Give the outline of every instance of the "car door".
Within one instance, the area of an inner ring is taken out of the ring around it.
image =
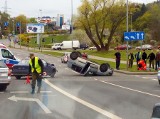
[[[17,60],[16,59],[12,53],[7,49],[1,49],[1,53],[2,57],[1,55],[3,62],[4,60],[4,62],[8,67],[9,68],[13,68],[11,67],[15,64],[18,64],[20,62]]]
[[[51,64],[48,63],[44,60],[42,60],[44,67],[44,72],[45,72],[49,75],[53,73],[53,66],[52,68]]]

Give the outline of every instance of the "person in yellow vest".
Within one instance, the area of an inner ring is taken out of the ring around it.
[[[37,85],[38,89],[37,93],[40,93],[42,80],[43,70],[43,66],[44,68],[42,60],[40,58],[36,57],[35,56],[32,52],[29,57],[30,57],[29,64],[29,72],[33,73],[32,74],[32,81],[31,85],[32,89],[31,94],[34,94],[35,92],[35,88],[36,82],[37,80]]]

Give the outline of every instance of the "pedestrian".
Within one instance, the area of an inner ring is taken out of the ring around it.
[[[155,56],[156,55],[152,52],[154,51],[152,50],[148,57],[149,61],[149,68],[151,68],[151,64],[153,69],[154,69]]]
[[[88,58],[88,57],[87,53],[83,52],[82,54],[82,58],[87,60]]]
[[[119,70],[120,63],[121,57],[121,55],[118,49],[117,52],[115,54],[116,65],[116,69]]]
[[[33,73],[32,74],[32,78],[31,87],[32,89],[31,94],[34,94],[35,92],[35,88],[36,82],[37,80],[37,86],[38,88],[37,93],[40,93],[42,82],[43,68],[44,67],[43,64],[42,60],[40,58],[36,57],[35,56],[32,52],[29,57],[30,57],[29,64],[29,72]]]
[[[129,68],[132,68],[133,64],[134,56],[132,50],[128,56],[129,62]]]
[[[157,50],[157,52],[155,58],[155,71],[156,69],[157,71],[160,66],[160,50]]]
[[[142,58],[144,61],[146,65],[147,56],[147,52],[146,54],[145,50],[143,50],[142,57]]]
[[[138,63],[141,59],[141,53],[139,48],[138,51],[135,55],[135,58],[137,63],[137,67],[138,67]]]

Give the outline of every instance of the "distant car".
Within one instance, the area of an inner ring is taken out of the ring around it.
[[[4,44],[0,43],[0,48],[7,48]]]
[[[153,110],[152,114],[151,119],[160,119],[160,103],[156,103],[153,108]]]
[[[138,46],[134,49],[138,50],[142,49],[143,50],[152,50],[153,48],[153,46],[148,44],[144,44],[146,45]]]
[[[83,49],[84,50],[88,48],[89,46],[86,44],[80,44],[80,49]]]
[[[86,76],[89,75],[93,75],[106,76],[108,75],[109,76],[113,75],[113,70],[108,63],[104,63],[100,65],[96,63],[90,61],[82,58],[80,57],[82,56],[80,52],[73,51],[70,55],[70,58],[67,63],[67,66],[73,70],[81,74],[82,75]]]
[[[61,50],[61,44],[63,43],[55,43],[52,47],[53,50]]]
[[[0,61],[0,91],[6,90],[7,86],[10,84],[11,80],[11,74],[9,69],[6,64],[2,61]]]
[[[67,63],[70,55],[70,52],[65,52],[63,56],[61,58],[61,62],[63,63]]]
[[[89,50],[93,50],[98,49],[94,46],[90,47],[89,46]]]
[[[127,44],[122,44],[124,45],[120,45],[114,48],[114,50],[127,50]],[[128,49],[131,49],[132,48],[129,44],[128,47]]]
[[[13,65],[12,70],[12,76],[15,76],[17,80],[18,79],[19,79],[23,76],[27,76],[29,73],[29,59],[27,58],[22,60],[17,64]],[[42,59],[42,60],[44,67],[44,72],[46,72],[46,74],[52,77],[54,77],[54,76],[56,72],[57,71],[55,66],[53,65],[55,64],[51,64]]]

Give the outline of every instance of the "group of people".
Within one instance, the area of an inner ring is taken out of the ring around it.
[[[135,59],[137,64],[137,68],[140,70],[146,70],[147,64],[147,60],[149,63],[149,68],[152,68],[156,70],[158,69],[159,66],[160,68],[160,50],[157,50],[156,54],[155,52],[154,54],[153,49],[149,55],[148,56],[144,49],[142,52],[139,50],[138,51],[136,54],[133,54],[133,53],[131,50],[128,56],[128,62],[129,60],[128,68],[132,68],[134,59]],[[116,58],[116,69],[119,70],[120,63],[121,57],[121,55],[119,51],[118,50],[115,54]]]

